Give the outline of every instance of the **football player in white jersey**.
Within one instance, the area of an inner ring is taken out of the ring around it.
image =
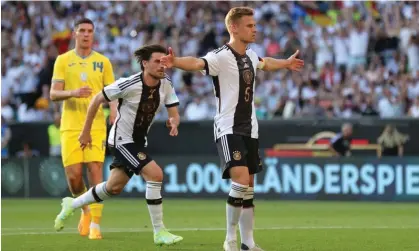
[[[263,171],[258,151],[258,126],[255,113],[254,102],[255,75],[257,69],[268,71],[275,71],[281,69],[300,71],[305,62],[297,58],[298,50],[286,60],[271,58],[259,58],[254,51],[248,48],[248,44],[256,42],[256,23],[254,17],[254,10],[247,7],[237,7],[231,9],[226,16],[225,23],[230,35],[230,41],[225,45],[201,58],[189,57],[176,57],[170,47],[169,54],[161,59],[164,65],[169,68],[173,67],[188,71],[201,71],[205,74],[213,76],[214,89],[217,100],[217,112],[214,125],[215,138],[223,169],[222,178],[233,180],[226,207],[227,221],[227,232],[223,247],[225,251],[238,251],[236,228],[239,224],[241,238],[240,250],[262,251],[253,239],[254,209],[253,198],[254,174]]]
[[[147,152],[147,134],[155,116],[163,104],[167,107],[169,118],[166,124],[170,131],[170,136],[177,136],[180,119],[177,107],[180,103],[170,80],[165,73],[160,58],[166,54],[166,49],[160,45],[150,45],[141,47],[134,53],[141,66],[142,71],[127,78],[122,78],[107,86],[92,99],[89,106],[84,127],[79,137],[80,147],[83,149],[92,145],[91,129],[93,120],[101,104],[106,101],[118,100],[118,112],[116,120],[108,136],[108,142],[111,147],[114,156],[114,160],[110,167],[111,171],[109,179],[91,188],[86,192],[75,199],[68,197],[62,200],[62,209],[55,219],[55,228],[58,232],[63,229],[65,221],[72,215],[75,210],[91,203],[99,203],[121,193],[126,185],[134,174],[142,176],[147,183],[145,196],[154,232],[154,244],[159,245],[171,245],[184,240],[181,236],[174,235],[167,230],[163,223],[163,212],[161,191],[163,176],[163,171]]]

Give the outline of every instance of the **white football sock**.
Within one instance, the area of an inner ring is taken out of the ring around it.
[[[243,199],[249,185],[244,185],[234,182],[232,182],[228,200],[226,206],[227,233],[226,240],[229,241],[233,240],[237,240],[237,236],[236,229],[241,214],[242,208]]]
[[[72,205],[73,208],[79,208],[85,206],[83,205],[88,205],[96,202],[100,202],[109,198],[112,196],[106,189],[106,182],[103,182],[91,188],[86,192],[73,200]]]
[[[254,193],[254,189],[253,187],[249,187],[244,197],[243,206],[239,222],[240,234],[241,238],[241,242],[250,248],[253,248],[255,245],[253,234],[254,226],[254,210],[253,203]],[[251,206],[249,208],[248,205],[250,202]]]
[[[162,203],[161,190],[162,182],[157,182],[147,181],[146,190],[146,196],[147,204],[150,216],[154,231],[154,233],[156,233],[161,230],[165,228],[163,222],[163,208]]]

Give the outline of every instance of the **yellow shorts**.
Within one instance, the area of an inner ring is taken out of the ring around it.
[[[83,150],[81,149],[80,144],[78,140],[79,134],[80,136],[80,131],[61,131],[61,140],[62,148],[61,153],[64,167],[80,163],[99,162],[104,162],[106,146],[106,131],[97,130],[91,132],[92,141],[91,148],[87,147]]]

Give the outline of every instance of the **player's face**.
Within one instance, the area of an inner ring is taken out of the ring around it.
[[[343,129],[343,133],[345,137],[348,137],[352,135],[352,128],[348,127],[346,127]]]
[[[94,35],[94,30],[93,25],[92,25],[88,23],[81,23],[83,24],[79,24],[75,32],[76,45],[81,48],[84,49],[88,49],[92,47]]]
[[[145,71],[146,71],[153,77],[157,79],[163,79],[165,76],[165,69],[163,64],[162,64],[160,59],[166,54],[158,52],[157,52],[153,52],[150,58],[150,60],[146,61],[145,60],[144,67]]]
[[[254,43],[256,40],[256,22],[253,16],[244,16],[239,20],[238,20],[236,29],[238,38],[243,42],[246,43]]]

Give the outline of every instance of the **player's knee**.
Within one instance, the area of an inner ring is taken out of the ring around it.
[[[124,185],[120,184],[115,184],[109,187],[107,187],[107,189],[109,192],[110,193],[114,196],[115,195],[120,195],[118,194],[122,193],[123,189],[124,189]]]
[[[75,193],[82,192],[80,191],[84,190],[84,186],[82,172],[74,168],[70,168],[67,170],[66,168],[66,174],[69,185]]]
[[[163,182],[163,172],[161,168],[154,162],[153,162],[148,165],[144,167],[141,173],[141,174],[146,181],[161,182]]]
[[[96,185],[102,182],[103,180],[103,172],[102,163],[98,162],[93,162],[88,164],[88,172],[89,182],[91,182],[91,185]]]
[[[152,173],[151,173],[149,177],[149,181],[158,182],[163,182],[163,172],[160,167],[159,168],[155,168]]]
[[[244,175],[240,175],[233,177],[232,176],[232,181],[243,185],[248,185],[249,183],[249,179],[248,174],[246,177],[246,174],[242,174]]]

